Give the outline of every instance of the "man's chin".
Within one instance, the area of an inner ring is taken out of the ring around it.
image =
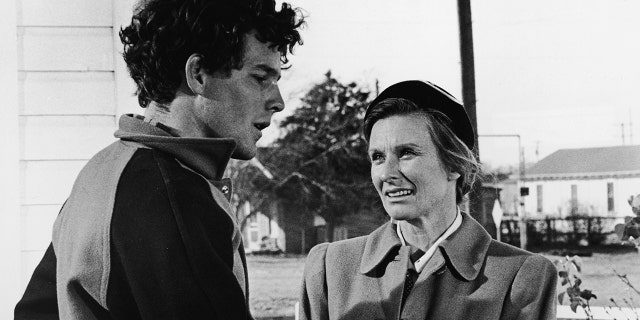
[[[254,148],[250,150],[245,150],[247,149],[237,147],[232,154],[231,158],[239,160],[249,160],[255,157],[257,152],[255,148]]]

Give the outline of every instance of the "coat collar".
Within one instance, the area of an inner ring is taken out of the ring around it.
[[[462,224],[458,230],[440,244],[445,258],[462,277],[469,281],[475,279],[480,272],[485,260],[486,255],[492,239],[483,227],[474,219],[468,214],[463,212],[463,220]]]
[[[395,225],[390,221],[373,231],[367,238],[360,267],[360,272],[363,274],[369,273],[385,260],[385,259],[394,248],[403,246],[396,233]]]
[[[450,236],[439,245],[444,255],[448,265],[464,278],[469,281],[475,279],[478,275],[484,262],[487,251],[491,241],[489,234],[484,230],[482,226],[466,213],[462,212],[462,224],[457,231]],[[372,232],[367,238],[360,267],[360,272],[364,274],[369,273],[382,263],[393,249],[402,245],[395,230],[395,224],[388,222]]]
[[[165,126],[160,123],[152,125],[144,121],[144,117],[139,115],[127,114],[120,117],[119,124],[119,128],[114,135],[121,140],[138,142],[144,145],[170,154],[190,168],[202,175],[209,180],[220,180],[229,161],[236,144],[233,139],[225,138],[191,138],[179,137],[172,132],[171,128]]]

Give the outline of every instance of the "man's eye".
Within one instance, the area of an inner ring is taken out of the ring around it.
[[[265,84],[267,82],[267,78],[263,76],[257,75],[253,75],[253,78],[260,84]]]

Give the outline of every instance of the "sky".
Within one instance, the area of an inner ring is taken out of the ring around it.
[[[493,0],[472,2],[478,126],[481,161],[494,167],[516,165],[519,159],[517,134],[524,149],[524,161],[534,162],[561,148],[577,148],[622,145],[624,123],[624,144],[640,144],[640,103],[633,94],[640,85],[640,0],[542,0],[530,1]],[[430,80],[461,99],[460,57],[456,1],[398,0],[391,1],[371,0],[290,0],[291,5],[304,9],[307,24],[302,33],[304,45],[296,48],[291,60],[292,68],[284,72],[280,85],[288,107],[275,119],[282,119],[298,105],[300,97],[329,70],[341,81],[358,83],[374,92],[376,79],[381,90],[399,81],[411,79]],[[278,134],[273,125],[261,144],[266,144]],[[489,137],[485,135],[510,135],[506,137]]]

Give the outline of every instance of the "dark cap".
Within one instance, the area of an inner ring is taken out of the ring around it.
[[[417,80],[410,80],[397,83],[387,88],[376,98],[370,103],[365,115],[366,120],[373,107],[382,101],[389,98],[401,98],[409,100],[416,104],[417,106],[426,110],[435,110],[440,112],[447,116],[451,121],[450,126],[455,135],[466,144],[468,148],[472,150],[475,144],[474,131],[463,105],[450,94],[434,84]]]

